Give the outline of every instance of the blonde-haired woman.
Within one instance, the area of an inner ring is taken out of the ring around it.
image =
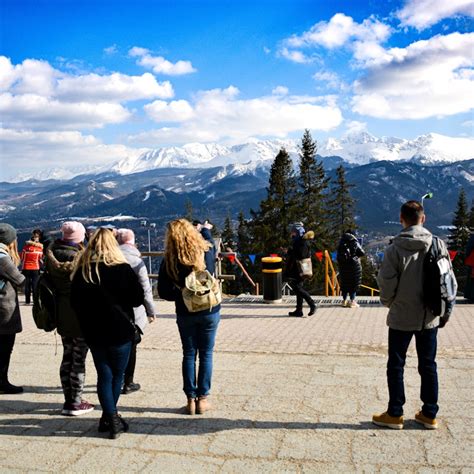
[[[184,280],[191,272],[206,269],[213,275],[215,268],[215,254],[212,247],[186,219],[179,219],[169,223],[166,237],[165,250],[165,256],[160,267],[158,283],[158,292],[162,298],[175,301],[177,320],[183,351],[182,371],[183,379],[183,389],[187,397],[187,410],[189,414],[201,414],[208,410],[209,406],[207,398],[210,392],[212,375],[213,353],[216,333],[220,318],[220,304],[208,310],[197,312],[189,312],[184,303],[180,288],[184,287]],[[199,354],[199,371],[196,375],[196,358]]]
[[[9,382],[8,373],[11,355],[17,333],[22,332],[22,326],[17,291],[23,283],[26,277],[17,269],[20,262],[17,245],[17,234],[15,229],[10,225],[6,223],[0,223],[0,394],[15,394],[23,392],[23,388],[14,385]]]
[[[72,276],[71,303],[76,313],[85,339],[91,351],[98,376],[97,383],[97,392],[103,412],[99,425],[99,432],[110,432],[110,438],[114,439],[122,432],[128,430],[128,424],[118,415],[117,406],[133,341],[135,337],[134,316],[133,308],[143,304],[144,293],[136,275],[125,259],[111,229],[99,228],[93,235],[84,251],[79,256]]]

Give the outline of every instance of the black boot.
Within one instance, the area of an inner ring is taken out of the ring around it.
[[[18,394],[23,392],[23,388],[12,384],[8,380],[8,372],[10,360],[11,352],[7,353],[2,353],[0,359],[0,394]]]
[[[111,431],[110,430],[110,418],[103,414],[102,415],[99,422],[98,432],[102,433]]]
[[[300,309],[295,309],[297,310],[288,313],[289,315],[290,316],[301,317],[305,316],[303,314],[303,311]]]
[[[139,383],[135,383],[132,381],[133,382],[125,383],[122,389],[122,394],[129,394],[136,391],[140,390],[141,386]]]
[[[0,382],[0,394],[19,394],[24,392],[23,387],[13,385],[7,381],[9,380],[2,382]]]
[[[110,439],[117,439],[121,433],[125,432],[125,427],[120,416],[116,413],[112,415],[107,417],[109,422],[109,435]],[[128,429],[128,424],[127,427]]]
[[[312,304],[314,305],[310,306],[310,310],[308,314],[308,316],[311,316],[315,314],[316,312],[316,308],[317,310],[316,304]]]

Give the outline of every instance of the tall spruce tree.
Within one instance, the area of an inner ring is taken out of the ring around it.
[[[294,221],[294,216],[292,212],[294,208],[294,202],[296,191],[296,180],[294,174],[292,161],[286,149],[282,148],[277,155],[271,167],[269,181],[269,185],[267,189],[267,197],[260,204],[260,209],[256,212],[252,211],[252,223],[251,223],[253,242],[253,249],[254,253],[269,253],[273,252],[278,253],[287,246],[290,223]]]
[[[236,251],[236,242],[235,235],[230,215],[229,213],[226,218],[224,223],[224,227],[221,236],[222,242],[225,248],[230,248],[234,251]]]
[[[457,206],[452,224],[451,234],[448,239],[448,248],[451,250],[455,250],[459,252],[464,252],[468,241],[470,232],[469,229],[469,224],[470,216],[468,210],[468,206],[466,194],[464,188],[461,188],[458,199]]]
[[[298,195],[296,201],[296,208],[295,213],[297,220],[301,220],[305,224],[306,229],[315,231],[317,245],[321,248],[327,247],[329,240],[327,218],[326,211],[327,191],[329,180],[326,175],[322,161],[318,161],[316,157],[317,148],[317,144],[313,139],[309,130],[306,129],[302,138],[300,147],[299,148],[300,152],[298,186]]]
[[[192,202],[190,198],[186,198],[184,205],[185,214],[184,218],[191,222],[193,221],[193,217],[194,211]]]
[[[351,189],[355,186],[347,182],[345,173],[345,169],[341,164],[336,171],[336,179],[331,182],[330,191],[330,197],[328,202],[329,208],[329,217],[331,224],[331,235],[332,241],[337,243],[342,234],[348,229],[352,229],[356,228],[354,213],[355,207],[355,201],[351,195]]]
[[[473,198],[471,205],[471,207],[469,215],[468,226],[471,232],[474,232],[474,200]]]

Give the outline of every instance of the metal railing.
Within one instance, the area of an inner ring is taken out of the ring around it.
[[[329,292],[331,289],[331,296],[336,296],[340,294],[340,287],[339,282],[337,277],[337,273],[333,265],[331,257],[328,251],[325,249],[324,254],[325,276],[325,296],[330,296]]]

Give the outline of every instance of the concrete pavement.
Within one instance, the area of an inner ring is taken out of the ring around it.
[[[474,472],[473,446],[474,440],[472,395],[473,391],[474,347],[471,340],[474,322],[474,306],[458,305],[451,321],[439,334],[440,429],[434,432],[419,427],[412,419],[419,406],[419,379],[416,369],[416,356],[411,348],[406,373],[407,400],[405,429],[401,431],[384,430],[370,424],[371,414],[386,409],[387,393],[385,378],[386,346],[385,309],[372,304],[355,310],[323,305],[314,317],[304,319],[286,317],[292,301],[275,307],[241,300],[224,303],[217,340],[212,395],[214,410],[205,416],[188,417],[180,411],[185,399],[181,390],[180,345],[172,304],[158,300],[159,319],[149,327],[139,348],[136,379],[144,387],[141,391],[122,397],[119,403],[122,414],[131,424],[131,431],[113,442],[96,432],[100,409],[79,418],[61,417],[62,396],[58,374],[62,346],[58,337],[57,356],[54,335],[36,330],[31,319],[31,307],[22,307],[25,330],[18,337],[13,356],[11,382],[25,385],[25,393],[18,396],[0,396],[0,461],[3,472],[59,471],[76,472],[144,471],[169,472]],[[95,393],[95,371],[89,357],[86,396],[90,402],[98,403]]]

